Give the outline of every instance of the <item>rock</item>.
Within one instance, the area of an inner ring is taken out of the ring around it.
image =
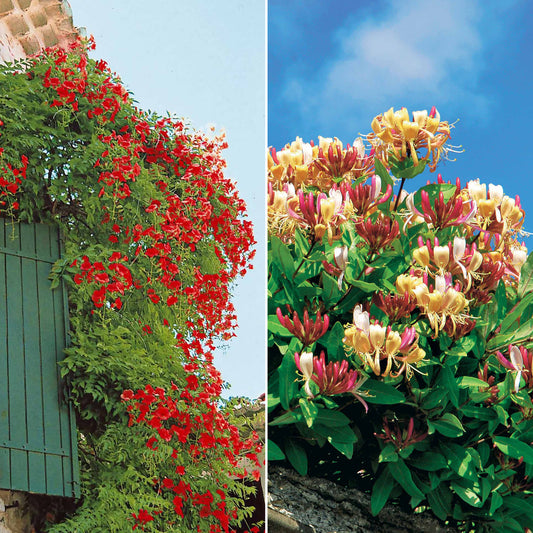
[[[370,496],[356,489],[348,489],[327,480],[310,477],[303,477],[291,470],[270,464],[268,474],[269,497],[268,502],[268,529],[269,533],[396,533],[457,533],[456,529],[444,525],[434,516],[424,513],[407,513],[394,504],[388,504],[375,518],[370,512]]]

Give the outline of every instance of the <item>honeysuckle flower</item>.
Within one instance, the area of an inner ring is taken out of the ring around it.
[[[506,265],[500,259],[502,254],[497,254],[493,256],[489,253],[484,253],[482,263],[476,271],[476,276],[471,286],[465,292],[466,298],[472,302],[472,306],[487,303],[491,300],[492,292],[496,289],[499,282],[505,274],[506,270]]]
[[[481,368],[478,372],[478,378],[486,383],[488,387],[480,387],[479,392],[490,392],[490,397],[484,400],[484,403],[490,405],[498,402],[499,387],[495,383],[495,376],[489,376],[488,371],[488,363],[485,363],[482,370]]]
[[[425,269],[429,268],[430,262],[430,254],[429,249],[427,245],[422,245],[413,251],[413,260],[419,265]]]
[[[523,246],[516,246],[511,248],[509,254],[511,263],[514,268],[519,272],[524,263],[526,262],[528,253],[526,248]]]
[[[329,147],[333,142],[334,144],[334,140],[333,138],[318,136],[319,142],[319,148],[323,151],[327,152]],[[335,140],[342,150],[342,143],[336,139]]]
[[[343,246],[341,247],[336,247],[334,250],[334,264],[332,264],[325,260],[321,262],[327,273],[338,278],[338,284],[339,290],[341,290],[345,272],[348,264],[348,246]]]
[[[376,437],[393,444],[398,451],[405,449],[411,445],[420,442],[426,438],[428,434],[427,431],[423,432],[415,431],[414,426],[414,418],[412,417],[408,420],[407,428],[401,426],[399,420],[390,421],[385,417],[383,420],[383,434],[374,433]]]
[[[268,223],[269,231],[280,236],[284,240],[293,235],[294,231],[295,223],[288,214],[288,201],[295,196],[294,186],[291,184],[284,184],[283,190],[274,190],[272,184],[268,183],[268,190],[267,201]]]
[[[354,225],[357,232],[368,244],[370,248],[369,252],[374,253],[390,245],[399,235],[399,225],[397,221],[385,216],[380,216],[374,222],[370,219],[365,220],[361,218],[355,221]]]
[[[412,312],[416,307],[416,302],[413,296],[411,296],[408,291],[401,294],[389,294],[385,295],[381,292],[373,294],[372,302],[386,314],[391,322],[399,321],[402,318],[410,316]]]
[[[295,141],[287,145],[281,150],[277,152],[272,148],[269,149],[267,158],[268,164],[268,171],[269,181],[279,184],[286,182],[290,182],[297,186],[299,186],[307,180],[309,168],[309,164],[312,162],[313,152],[311,145],[303,142],[301,138],[297,137]]]
[[[412,289],[420,309],[428,318],[430,325],[435,331],[434,336],[436,337],[439,331],[445,327],[447,319],[451,321],[453,333],[456,324],[463,324],[468,317],[467,310],[468,302],[464,294],[456,287],[452,286],[452,278],[450,274],[445,276],[439,275],[435,275],[435,286],[428,287],[427,274],[423,275],[423,283],[419,284]]]
[[[458,186],[453,196],[447,201],[444,200],[444,195],[441,190],[435,199],[432,207],[429,198],[429,193],[425,190],[421,190],[421,206],[422,212],[418,210],[414,203],[414,193],[411,193],[406,199],[406,204],[411,216],[416,216],[422,219],[429,225],[437,230],[452,226],[459,226],[468,223],[474,216],[476,212],[476,204],[463,199],[460,193],[462,189]]]
[[[338,286],[341,291],[342,283],[348,262],[348,246],[343,246],[341,247],[336,247],[334,251],[334,258],[335,264],[340,271],[338,278]]]
[[[307,309],[304,310],[303,317],[303,323],[300,319],[296,311],[293,312],[292,322],[289,316],[284,316],[280,308],[277,308],[276,314],[281,325],[288,330],[302,342],[304,346],[310,346],[320,338],[327,332],[329,325],[329,319],[328,315],[322,316],[319,310],[314,321],[310,320]]]
[[[304,389],[309,399],[314,397],[309,384],[312,380],[317,385],[321,395],[328,396],[347,393],[353,394],[358,400],[362,402],[367,411],[368,407],[358,391],[360,387],[366,378],[361,378],[358,372],[349,368],[347,360],[326,363],[324,350],[318,358],[309,352],[305,352],[300,355],[295,352],[295,360],[297,368],[302,372],[305,382]]]
[[[429,114],[425,111],[417,111],[413,113],[413,121],[409,120],[409,113],[405,107],[395,112],[392,107],[386,112],[375,117],[371,125],[373,133],[368,134],[367,138],[376,149],[376,154],[386,165],[392,152],[396,158],[401,161],[411,157],[415,166],[419,164],[419,157],[423,160],[432,160],[429,164],[431,171],[435,170],[438,161],[442,154],[446,154],[449,148],[445,145],[450,137],[450,125],[446,122],[441,122],[439,112],[433,107]],[[427,149],[426,154],[420,157],[417,151]]]
[[[402,274],[398,276],[395,282],[396,288],[400,294],[408,293],[410,295],[414,296],[415,294],[414,290],[418,286],[424,283],[423,279],[421,277],[414,275],[412,271],[410,274]]]
[[[357,305],[354,309],[353,325],[346,328],[343,343],[360,358],[363,363],[371,368],[375,375],[398,375],[407,368],[406,363],[416,362],[425,356],[425,352],[418,347],[415,328],[405,328],[401,334],[392,330],[391,326],[386,327],[377,322],[370,323],[368,312],[362,310],[361,306]],[[393,364],[401,369],[395,374],[391,373]],[[382,361],[386,367],[382,370]]]
[[[343,211],[342,194],[338,191],[330,192],[331,196],[329,197],[324,193],[319,193],[315,199],[314,195],[310,191],[306,196],[302,190],[299,190],[296,197],[290,199],[287,203],[287,211],[289,216],[302,225],[309,227],[313,230],[315,241],[320,241],[326,232],[328,233],[328,241],[331,246],[333,240],[339,237],[339,225],[345,222]],[[299,208],[299,212],[295,210]]]
[[[373,167],[373,150],[369,155],[365,155],[365,148],[362,139],[356,139],[352,148],[349,144],[344,150],[342,143],[337,139],[332,140],[319,137],[319,147],[317,155],[313,162],[314,169],[324,174],[334,181],[338,183],[346,179],[355,179],[370,173]]]
[[[344,272],[348,263],[348,246],[343,246],[341,247],[336,247],[334,250],[334,260],[336,265],[340,270]]]
[[[509,359],[505,358],[502,353],[498,351],[496,355],[500,363],[507,369],[518,372],[517,373],[514,384],[515,388],[515,392],[519,392],[521,376],[524,375],[526,385],[529,389],[533,388],[533,355],[522,346],[518,347],[510,344],[508,348],[509,354]]]
[[[433,244],[428,238],[424,244],[422,236],[418,236],[418,243],[419,247],[413,251],[413,260],[427,272],[431,272],[435,274],[444,275],[448,273],[462,276],[464,283],[461,285],[468,290],[474,277],[480,277],[477,271],[481,265],[483,258],[481,254],[477,251],[475,243],[467,246],[465,238],[455,237],[453,244],[450,242],[445,246],[440,245],[438,240],[435,236]]]
[[[355,185],[347,181],[341,183],[340,188],[345,198],[351,202],[353,212],[359,216],[365,218],[376,210],[377,206],[387,201],[391,197],[392,191],[392,187],[388,184],[385,193],[381,194],[381,178],[375,174],[371,179],[371,183],[365,185],[359,184]]]
[[[302,352],[302,354],[295,353],[295,361],[298,369],[303,375],[305,383],[304,384],[304,389],[308,397],[313,398],[314,396],[310,388],[309,383],[313,375],[314,365],[313,356],[313,352]]]
[[[442,330],[452,339],[459,339],[467,336],[474,328],[476,324],[476,320],[470,317],[464,317],[464,321],[460,323],[454,321],[449,317],[447,317],[446,322]]]
[[[490,242],[493,238],[497,249],[502,249],[507,246],[517,233],[521,233],[524,219],[524,212],[521,206],[519,196],[513,199],[503,193],[503,187],[489,184],[487,192],[487,186],[476,179],[468,182],[466,187],[463,191],[463,196],[472,200],[477,206],[477,214],[472,221],[473,227],[481,231],[482,241],[488,249]]]

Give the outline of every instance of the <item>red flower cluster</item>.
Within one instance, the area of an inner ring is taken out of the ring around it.
[[[257,479],[259,475],[260,462],[257,455],[262,448],[255,433],[249,439],[243,440],[237,427],[228,422],[217,406],[208,381],[200,381],[195,373],[200,367],[198,363],[185,364],[185,370],[189,373],[186,380],[187,386],[180,392],[176,385],[172,385],[172,392],[168,395],[165,390],[147,385],[144,390],[139,390],[135,393],[130,390],[124,391],[122,398],[128,405],[130,416],[129,425],[139,424],[152,428],[155,432],[146,444],[149,449],[156,450],[160,441],[169,442],[173,448],[172,457],[175,463],[175,476],[153,481],[163,490],[173,492],[172,500],[175,513],[180,518],[184,517],[184,504],[197,508],[200,518],[213,517],[219,529],[212,530],[228,533],[230,521],[236,517],[236,509],[227,508],[224,485],[213,493],[210,489],[202,492],[195,491],[184,467],[178,461],[181,454],[185,453],[191,458],[194,464],[208,460],[210,465],[209,476],[214,476],[221,480],[225,478],[246,478],[249,474],[243,463],[244,459],[256,467],[252,475]],[[146,512],[141,510],[138,515],[133,515],[137,525],[145,525],[147,518]],[[193,403],[197,412],[200,405],[201,414],[192,417],[190,413]],[[227,460],[232,466],[231,471],[226,471]],[[202,371],[211,366],[202,362]],[[218,374],[212,367],[211,375]]]
[[[68,53],[59,49],[48,49],[33,59],[36,63],[44,58],[53,59],[42,80],[43,88],[51,92],[48,99],[50,107],[67,108],[72,112],[84,113],[88,119],[100,125],[118,122],[122,125],[108,134],[98,136],[103,149],[92,165],[99,173],[93,186],[100,200],[101,211],[93,214],[104,228],[109,228],[108,241],[117,245],[117,252],[104,260],[85,255],[71,265],[75,284],[93,284],[92,299],[96,308],[107,306],[120,309],[126,300],[127,291],[140,290],[154,304],[172,307],[184,302],[194,303],[195,311],[188,325],[194,334],[210,351],[214,337],[230,338],[236,325],[236,318],[230,300],[229,286],[236,276],[245,274],[254,255],[252,225],[246,218],[246,207],[231,181],[223,176],[224,163],[220,152],[227,146],[222,137],[209,139],[202,135],[189,132],[183,122],[163,118],[152,124],[140,109],[132,115],[129,95],[121,83],[102,60],[95,67],[108,76],[97,85],[91,82],[86,49],[94,49],[94,43],[90,41],[87,45],[79,41],[72,46],[77,58],[73,68]],[[131,227],[124,223],[119,211],[138,201],[132,197],[135,182],[144,167],[159,176],[153,198],[148,204],[140,207],[152,216],[152,224]],[[180,267],[182,250],[187,248],[194,252],[200,244],[210,248],[219,262],[218,268],[208,274],[195,269],[191,284],[184,286]],[[19,190],[18,184],[25,176],[29,160],[23,155],[21,168],[0,167],[0,195],[15,195]],[[151,266],[144,270],[152,275],[134,280],[132,267],[141,257],[148,259]],[[17,209],[19,203],[11,201],[11,208]]]

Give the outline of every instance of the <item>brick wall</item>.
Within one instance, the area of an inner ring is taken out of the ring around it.
[[[42,48],[58,45],[64,47],[76,39],[78,32],[73,25],[71,8],[67,0],[0,0],[0,62],[7,62],[37,53]]]

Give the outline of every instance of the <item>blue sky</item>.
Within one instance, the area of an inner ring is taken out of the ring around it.
[[[268,144],[279,149],[299,135],[306,141],[322,136],[333,137],[352,143],[359,133],[369,133],[372,117],[391,108],[406,107],[410,111],[437,107],[443,120],[458,121],[452,131],[451,144],[464,146],[464,153],[455,155],[457,160],[438,167],[444,178],[453,182],[459,176],[463,184],[469,179],[480,178],[481,182],[500,184],[509,196],[520,195],[526,214],[525,228],[533,232],[533,187],[529,186],[531,143],[529,125],[533,110],[532,88],[533,80],[533,3],[523,0],[442,0],[438,2],[415,0],[340,1],[294,0],[288,3],[282,0],[269,0],[268,45]],[[418,182],[408,184],[410,191],[434,177],[426,171]],[[533,239],[528,239],[529,248],[533,250]]]
[[[213,124],[218,130],[225,129],[229,146],[224,155],[228,164],[226,175],[234,179],[254,224],[258,250],[253,269],[240,281],[234,291],[234,301],[240,326],[235,339],[217,353],[215,364],[232,388],[226,395],[256,397],[265,390],[266,324],[265,251],[265,206],[264,179],[266,138],[265,133],[266,64],[265,59],[265,6],[263,0],[207,0],[190,2],[167,0],[150,3],[138,0],[69,0],[75,26],[86,28],[88,35],[94,35],[97,47],[93,56],[105,59],[112,70],[118,73],[141,107],[165,114],[167,110],[180,117],[186,117],[193,127],[206,131]]]

